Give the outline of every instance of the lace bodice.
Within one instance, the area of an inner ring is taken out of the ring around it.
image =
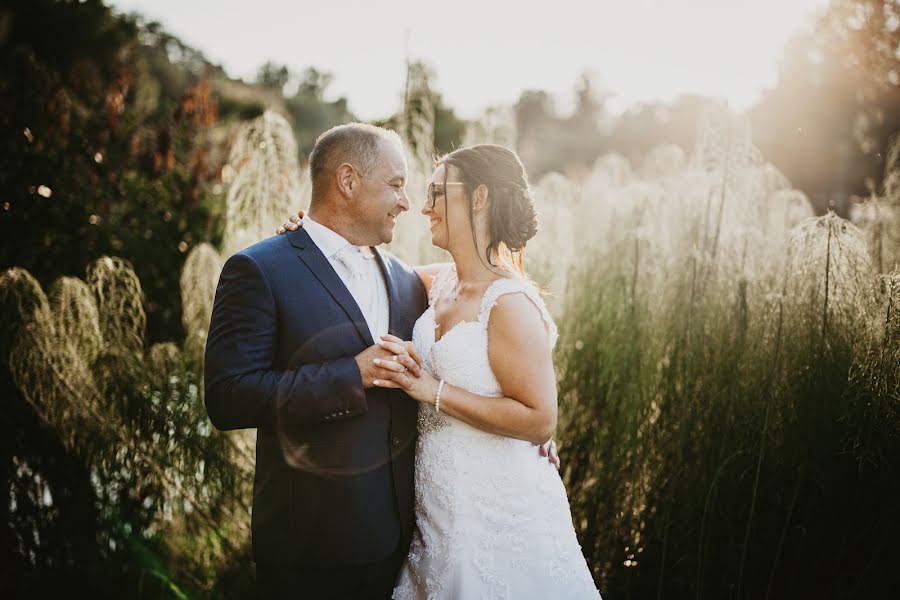
[[[446,383],[480,395],[497,397],[502,395],[502,390],[490,366],[488,355],[488,324],[491,311],[502,295],[512,293],[523,293],[535,304],[544,320],[552,346],[557,340],[557,328],[537,290],[533,284],[519,278],[497,279],[486,289],[479,308],[477,320],[460,322],[444,333],[439,340],[435,340],[435,307],[439,300],[448,295],[458,282],[455,265],[451,263],[444,267],[435,278],[429,294],[429,307],[416,323],[413,332],[413,341],[423,358],[423,367],[436,378],[444,379]],[[420,429],[424,424],[426,432],[435,426],[448,424],[464,430],[472,427],[448,416],[444,415],[436,419],[427,419],[425,424],[420,417]]]

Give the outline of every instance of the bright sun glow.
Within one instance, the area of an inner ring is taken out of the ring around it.
[[[777,64],[784,44],[793,32],[807,27],[813,14],[825,6],[828,0],[755,0],[684,0],[574,1],[503,3],[480,0],[459,0],[449,5],[409,0],[394,2],[343,1],[312,4],[259,0],[249,3],[225,3],[213,0],[116,0],[111,4],[121,12],[135,11],[163,23],[166,28],[223,65],[231,76],[252,79],[260,65],[269,59],[300,71],[310,65],[334,73],[331,96],[348,96],[351,110],[363,119],[382,118],[398,109],[403,90],[405,57],[425,60],[437,75],[433,85],[463,117],[474,118],[488,105],[514,103],[523,89],[544,89],[560,99],[560,110],[567,110],[576,81],[584,73],[590,73],[596,85],[612,96],[610,106],[615,112],[639,101],[672,98],[687,91],[726,98],[737,111],[750,107],[764,88],[775,84]]]

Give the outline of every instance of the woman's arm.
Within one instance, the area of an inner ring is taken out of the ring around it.
[[[504,436],[528,440],[540,445],[553,436],[557,421],[557,391],[549,336],[538,308],[523,293],[510,293],[500,297],[491,312],[488,324],[488,354],[491,367],[504,394],[502,398],[485,397],[445,384],[441,395],[440,410],[479,429]]]
[[[488,354],[491,367],[503,392],[503,397],[482,396],[445,383],[441,391],[440,411],[487,432],[542,444],[551,438],[555,430],[558,416],[556,382],[548,333],[538,308],[522,292],[501,295],[492,311],[488,325]],[[434,404],[438,382],[424,371],[419,379],[413,378],[413,389],[406,392],[421,403]],[[374,383],[382,387],[397,387],[392,381]]]

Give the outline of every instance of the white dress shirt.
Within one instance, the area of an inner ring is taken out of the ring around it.
[[[314,221],[309,215],[304,215],[303,227],[316,245],[322,252],[353,297],[362,312],[374,340],[388,333],[389,321],[389,302],[385,281],[371,247],[353,245],[340,235],[327,227]]]

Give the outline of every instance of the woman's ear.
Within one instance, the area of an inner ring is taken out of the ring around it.
[[[483,210],[487,203],[489,191],[485,184],[480,184],[473,193],[473,208],[476,213]]]
[[[342,196],[348,199],[352,197],[353,193],[358,189],[360,183],[358,174],[351,164],[347,163],[342,163],[337,169],[335,173],[337,187]]]

